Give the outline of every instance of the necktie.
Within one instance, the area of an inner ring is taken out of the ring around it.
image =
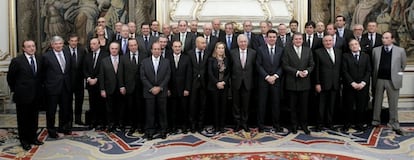
[[[294,47],[296,48],[296,52],[300,60],[301,56],[301,51],[299,47]]]
[[[34,56],[30,56],[30,64],[33,74],[36,75],[36,68],[35,63],[33,57]]]
[[[164,59],[165,57],[165,50],[166,49],[162,50],[162,54],[161,54]]]
[[[319,33],[318,36],[318,38],[323,38],[322,34]]]
[[[307,43],[310,48],[311,46],[311,36],[308,35]]]
[[[241,53],[241,63],[243,70],[245,68],[246,60],[246,53],[247,52],[243,51]]]
[[[126,39],[123,39],[122,50],[123,54],[126,54],[126,49],[127,43]]]
[[[58,60],[63,74],[64,72],[65,74],[65,62],[66,64],[64,57],[63,58],[63,53],[58,53],[58,56],[59,60]]]
[[[206,36],[207,47],[209,44],[209,36]]]
[[[115,57],[114,56],[113,65],[115,73],[117,73],[118,67],[118,59]]]
[[[218,37],[218,31],[216,29],[214,32],[214,36],[217,37]]]
[[[155,77],[157,77],[157,73],[159,64],[159,60],[157,59],[155,59],[154,62],[154,69]]]
[[[249,42],[251,38],[251,33],[249,32],[247,32],[247,35]]]
[[[357,62],[359,61],[358,55],[359,56],[358,54],[354,54],[354,57]]]
[[[344,30],[342,29],[340,29],[339,36],[342,38],[344,34]]]
[[[391,50],[387,47],[385,47],[385,50],[388,54],[390,51]]]
[[[97,58],[97,54],[95,51],[93,54],[93,68],[97,67],[96,66]]]
[[[180,39],[180,40],[182,43],[182,51],[184,51],[185,43],[185,37],[186,37],[185,33],[179,33],[181,34]]]
[[[202,52],[200,50],[197,55],[198,63],[199,65],[202,60],[201,56]]]
[[[136,56],[135,52],[133,55],[132,53],[132,63],[136,65],[137,64],[136,59],[135,55]]]
[[[271,64],[273,64],[274,60],[274,53],[273,48],[270,48],[270,52]]]
[[[334,53],[332,49],[331,50],[330,48],[328,52],[331,59],[334,64],[335,62],[335,57]]]
[[[73,49],[72,57],[73,63],[77,65],[77,58],[75,48],[73,48]]]
[[[117,37],[116,41],[117,40],[120,40],[121,38],[121,36],[118,32]]]
[[[373,33],[370,33],[370,37],[371,47],[375,46],[374,45]]]
[[[179,56],[175,55],[174,58],[175,63],[175,67],[178,68],[179,58]]]
[[[146,48],[148,48],[149,43],[148,42],[148,37],[146,36],[144,37],[145,41],[144,39],[145,47]]]
[[[227,49],[230,50],[231,50],[231,42],[232,44],[231,40],[231,36],[227,36]]]
[[[281,37],[283,45],[284,47],[286,43],[286,41],[285,36],[283,36]]]

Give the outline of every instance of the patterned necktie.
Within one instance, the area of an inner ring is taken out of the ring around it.
[[[66,62],[64,58],[63,53],[58,53],[59,63],[63,74],[64,72],[65,74],[65,66],[66,68],[65,64]]]
[[[118,61],[117,57],[114,57],[113,64],[114,70],[116,74],[118,70]]]

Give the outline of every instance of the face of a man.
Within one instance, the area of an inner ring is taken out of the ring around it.
[[[100,18],[96,21],[98,22],[98,26],[106,27],[106,22],[105,18],[101,18],[103,17]]]
[[[30,55],[34,55],[36,51],[36,47],[34,41],[26,41],[25,43],[24,41],[23,47],[23,51],[28,54]]]
[[[173,43],[173,44],[172,48],[174,52],[174,54],[180,54],[181,52],[181,46],[182,46],[180,42],[176,41]]]
[[[76,48],[78,44],[79,40],[78,42],[78,37],[71,37],[68,42],[70,47],[72,48]]]
[[[335,35],[336,33],[336,31],[333,25],[328,25],[326,28],[326,30],[327,34],[331,35]]]
[[[151,30],[155,32],[158,32],[159,28],[159,24],[158,21],[153,21],[151,24]]]
[[[158,41],[159,41],[160,44],[162,49],[164,49],[167,45],[168,39],[164,37],[160,37]]]
[[[280,35],[283,36],[287,34],[287,27],[284,25],[279,25],[278,30]]]
[[[296,23],[291,23],[289,27],[292,33],[293,31],[293,33],[296,32],[297,32],[298,24]]]
[[[187,23],[184,21],[180,21],[178,25],[179,32],[183,33],[186,32],[187,32]]]
[[[171,26],[167,24],[164,24],[163,27],[163,34],[168,36],[169,34],[170,36],[171,30]]]
[[[335,23],[335,25],[339,28],[340,28],[344,27],[346,22],[345,22],[343,17],[337,17]]]
[[[136,24],[132,22],[129,22],[128,24],[129,32],[131,33],[135,33],[136,31]]]
[[[110,53],[112,56],[117,56],[119,52],[119,44],[117,43],[111,43],[109,47]]]
[[[325,36],[323,39],[323,44],[325,48],[332,48],[333,46],[333,37],[329,35],[330,36]]]
[[[277,36],[277,34],[275,33],[269,33],[267,36],[267,38],[268,44],[272,46],[276,44]]]
[[[52,47],[54,51],[58,52],[62,51],[64,43],[62,42],[64,41],[54,41],[56,42],[52,42]]]
[[[122,24],[123,25],[121,22],[117,22],[115,25],[115,29],[117,33],[120,33],[122,28]]]
[[[367,24],[367,28],[368,32],[373,33],[375,33],[377,29],[377,24],[373,22],[371,22]]]
[[[206,46],[206,39],[202,37],[197,37],[196,42],[196,47],[200,50],[205,50]]]
[[[260,25],[260,29],[262,34],[266,34],[268,32],[269,28],[267,23],[265,22],[261,22]]]
[[[128,43],[128,48],[130,51],[130,52],[134,53],[138,51],[138,45],[136,40],[129,40]]]
[[[353,32],[354,36],[362,36],[363,31],[362,27],[358,26],[359,27],[354,27]]]
[[[190,25],[190,28],[191,32],[197,32],[198,26],[198,22],[196,21],[192,21]]]
[[[253,27],[251,22],[250,21],[246,21],[243,25],[244,32],[251,32]]]
[[[220,28],[220,20],[216,19],[212,21],[212,25],[214,30],[219,30]]]
[[[382,41],[384,45],[391,45],[393,43],[394,37],[393,39],[391,33],[387,32],[383,34],[382,37]]]
[[[305,27],[305,31],[307,35],[310,35],[314,33],[314,27],[311,25],[309,25]]]
[[[128,38],[129,36],[130,30],[128,26],[122,26],[121,31],[121,37],[124,38]]]
[[[356,40],[351,40],[349,43],[350,50],[353,52],[358,52],[360,49],[360,45],[358,41]]]
[[[151,51],[153,56],[157,58],[160,57],[161,53],[161,49],[162,51],[161,46],[159,43],[154,43],[152,46]]]
[[[233,34],[234,28],[233,30],[233,25],[229,24],[225,25],[225,31],[226,35],[230,35]]]
[[[210,25],[204,25],[203,30],[203,31],[205,35],[210,36],[212,32],[212,26]]]
[[[302,45],[303,43],[303,39],[302,35],[294,35],[293,40],[293,44],[297,47],[303,46]]]
[[[178,34],[179,33],[178,26],[177,24],[172,24],[171,27],[171,29],[174,34]]]
[[[316,25],[316,31],[320,33],[323,33],[325,31],[325,27],[323,23],[322,22],[318,22]]]
[[[97,51],[100,47],[99,40],[95,38],[93,39],[91,39],[90,43],[90,47],[93,52]]]
[[[149,25],[142,25],[141,32],[144,36],[148,36],[150,32],[150,28]]]
[[[248,44],[248,40],[247,37],[243,37],[245,36],[241,37],[240,37],[238,41],[238,45],[240,49],[244,50],[247,49]]]

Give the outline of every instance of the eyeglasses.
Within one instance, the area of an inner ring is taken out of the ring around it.
[[[105,21],[98,21],[98,23],[105,23]]]

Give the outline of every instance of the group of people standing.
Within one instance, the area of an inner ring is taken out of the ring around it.
[[[353,25],[353,31],[344,28],[346,19],[342,16],[336,16],[336,22],[325,25],[321,22],[315,23],[310,21],[305,24],[305,34],[297,31],[298,22],[294,20],[289,23],[290,33],[286,24],[279,24],[276,31],[270,21],[260,21],[260,34],[252,33],[253,26],[251,21],[243,21],[243,32],[235,33],[234,23],[226,23],[221,31],[221,21],[217,19],[203,25],[203,32],[198,32],[197,21],[180,20],[176,26],[164,24],[160,33],[158,20],[141,24],[141,34],[136,33],[136,24],[132,22],[125,24],[117,22],[114,31],[105,26],[105,18],[100,18],[94,32],[89,34],[86,46],[79,45],[79,37],[75,34],[68,35],[67,46],[61,37],[55,35],[51,40],[51,49],[40,56],[36,54],[35,42],[31,40],[24,41],[22,47],[24,53],[13,59],[10,65],[7,79],[16,105],[20,140],[23,148],[27,150],[31,148],[31,144],[42,145],[36,138],[38,112],[35,106],[42,105],[40,100],[45,99],[48,134],[52,138],[59,138],[58,133],[71,134],[72,123],[84,125],[81,117],[85,88],[88,92],[89,98],[88,124],[91,128],[113,132],[120,130],[125,130],[125,126],[132,126],[128,131],[145,133],[144,137],[151,140],[157,132],[161,138],[166,138],[168,132],[203,132],[208,118],[212,120],[214,131],[218,133],[225,132],[226,117],[232,115],[235,130],[251,131],[248,122],[251,111],[255,111],[257,131],[264,132],[266,128],[265,116],[270,115],[271,125],[275,132],[282,132],[280,117],[282,104],[287,104],[290,114],[290,131],[295,134],[299,128],[309,135],[308,121],[309,109],[317,109],[317,121],[315,131],[333,127],[333,116],[341,94],[348,120],[344,122],[344,129],[351,127],[361,130],[368,126],[364,112],[368,107],[370,83],[374,100],[374,111],[371,126],[380,126],[380,115],[384,91],[387,91],[390,109],[390,119],[389,124],[398,134],[402,134],[399,126],[397,110],[399,90],[402,86],[402,77],[406,63],[406,53],[403,49],[393,44],[394,38],[392,32],[375,33],[376,23],[369,21],[365,35],[362,25]],[[59,120],[57,129],[55,125],[55,116],[59,105]],[[73,119],[73,102],[75,107]]]

